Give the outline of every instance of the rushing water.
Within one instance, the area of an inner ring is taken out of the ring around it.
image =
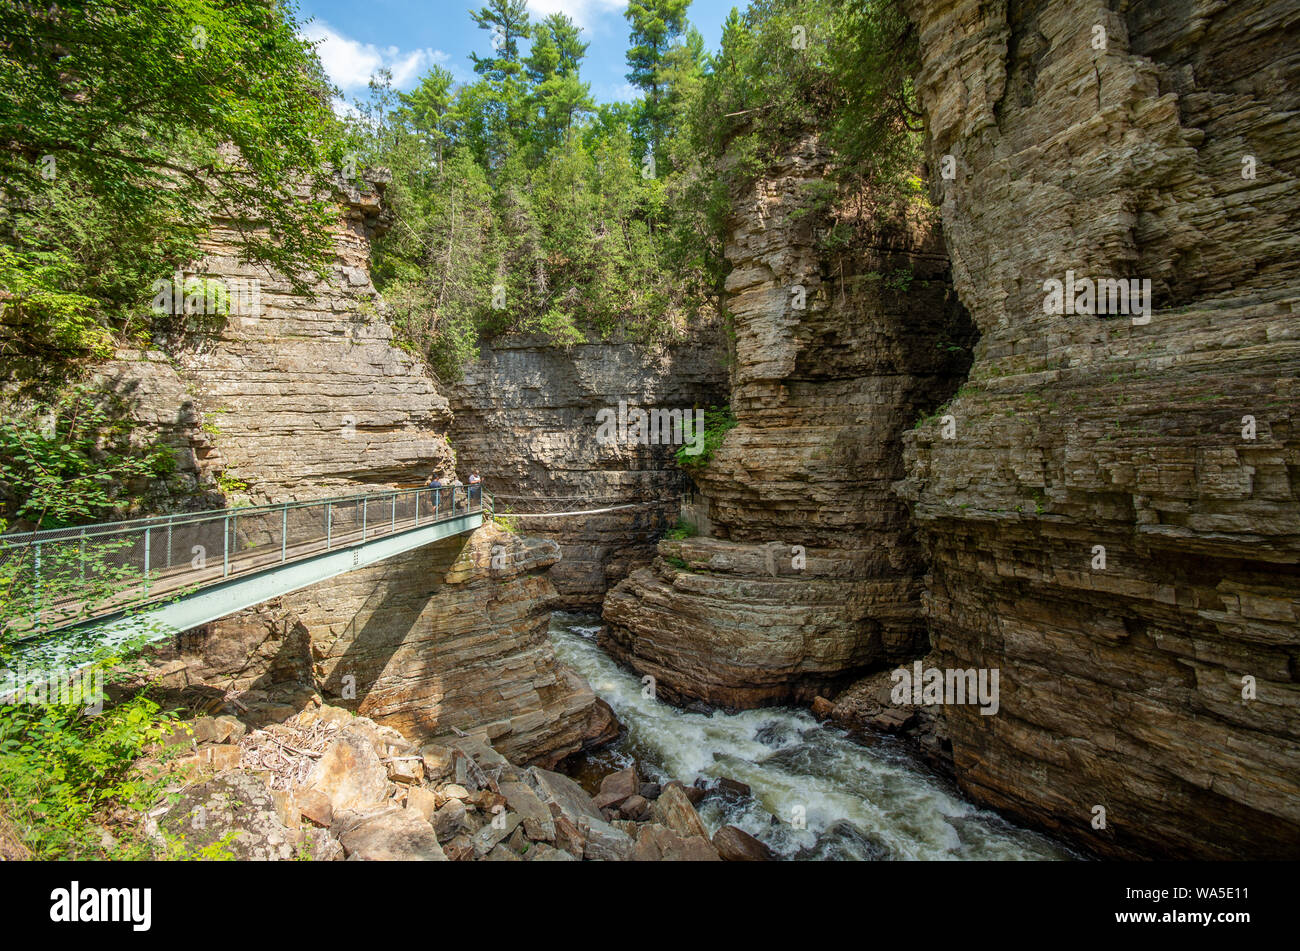
[[[1044,859],[1073,857],[1067,850],[1040,835],[1011,825],[996,814],[971,805],[948,783],[917,766],[896,744],[861,745],[837,727],[822,725],[803,709],[765,708],[732,714],[687,712],[642,695],[642,681],[607,657],[597,646],[598,618],[555,612],[550,632],[559,658],[581,672],[627,728],[625,737],[598,757],[610,770],[636,762],[643,776],[659,782],[727,777],[750,785],[752,797],[729,801],[714,794],[700,803],[700,815],[711,832],[725,824],[733,824],[765,842],[783,857],[805,859]],[[807,823],[801,830],[791,820],[801,812]]]

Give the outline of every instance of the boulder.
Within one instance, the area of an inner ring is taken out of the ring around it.
[[[363,819],[342,835],[340,839],[348,860],[447,861],[447,857],[440,846],[430,824],[413,811],[393,808]]]
[[[341,844],[326,828],[304,827],[298,832],[298,848],[300,857],[316,862],[345,860],[345,853]]]
[[[463,833],[457,835],[442,845],[445,855],[452,861],[468,861],[474,858],[475,852],[472,840],[468,835]]]
[[[482,788],[492,783],[519,779],[519,772],[508,760],[479,737],[451,737],[445,742],[461,754],[454,761],[455,781],[471,787]]]
[[[334,813],[350,810],[361,811],[385,801],[388,796],[388,774],[373,745],[359,734],[343,732],[331,742],[308,775],[304,785],[321,793],[328,799]]]
[[[553,815],[563,815],[577,827],[581,827],[580,818],[603,821],[603,817],[581,786],[571,779],[558,773],[532,766],[525,774],[525,781],[549,808]]]
[[[452,747],[435,744],[428,744],[421,748],[420,753],[426,780],[432,783],[436,783],[451,777],[456,769],[454,763],[456,751]]]
[[[719,829],[712,838],[712,843],[722,859],[726,861],[772,861],[775,857],[770,848],[759,840],[735,826],[727,825]]]
[[[566,851],[558,849],[543,842],[534,844],[524,858],[528,861],[577,861],[573,855]]]
[[[195,742],[217,744],[225,743],[230,737],[233,731],[232,723],[239,723],[230,717],[217,718],[209,717],[200,717],[188,723]]]
[[[707,840],[709,836],[708,832],[689,798],[685,787],[675,782],[665,786],[659,798],[655,802],[653,808],[654,821],[670,829],[685,838],[701,836]]]
[[[575,824],[564,815],[559,815],[554,817],[556,833],[555,840],[556,847],[568,853],[576,859],[582,859],[584,854],[585,838]]]
[[[476,855],[484,856],[491,852],[493,848],[510,836],[519,825],[521,821],[520,815],[513,813],[506,813],[500,820],[496,817],[471,837]]]
[[[242,761],[242,751],[238,746],[228,745],[208,746],[201,750],[201,761],[207,763],[217,772],[238,769]]]
[[[634,847],[634,842],[628,835],[601,819],[595,819],[585,816],[578,822],[578,828],[585,841],[583,856],[586,860],[605,861],[623,861],[630,858]]]
[[[640,821],[649,818],[651,811],[650,802],[639,794],[630,797],[619,806],[620,813],[628,819]]]
[[[171,842],[178,842],[187,855],[195,855],[202,849],[209,847],[240,860],[287,860],[295,857],[298,837],[281,819],[271,792],[261,778],[244,772],[229,772],[219,774],[182,792],[179,798],[157,819],[157,827]]]
[[[448,800],[455,799],[463,801],[469,800],[470,796],[470,792],[462,786],[455,784],[447,784],[437,789],[435,794],[439,805],[445,804]]]
[[[524,832],[531,839],[542,841],[554,841],[556,832],[554,820],[548,808],[531,788],[522,782],[504,782],[499,785],[500,794],[504,797],[509,808],[521,816]]]
[[[599,794],[593,799],[593,803],[599,810],[608,807],[617,807],[627,799],[638,794],[639,783],[634,766],[630,766],[622,770],[609,774],[602,779]]]
[[[751,794],[751,789],[749,785],[726,777],[719,777],[712,789],[731,801],[749,798]]]
[[[425,788],[417,786],[409,789],[406,798],[406,808],[421,816],[425,821],[432,821],[438,808],[437,797],[433,792]]]
[[[318,789],[305,787],[296,791],[295,800],[301,816],[320,827],[327,828],[333,823],[333,811],[329,798]]]
[[[420,757],[402,756],[395,756],[388,761],[387,766],[389,779],[393,782],[409,785],[417,785],[423,780],[423,765]]]
[[[835,706],[833,702],[821,696],[816,696],[811,705],[811,713],[819,720],[824,720],[828,718],[833,714]]]
[[[301,813],[292,792],[285,790],[271,790],[272,801],[277,815],[288,829],[293,830],[299,829],[301,825]]]
[[[613,710],[607,702],[597,697],[591,709],[583,731],[582,742],[582,749],[594,749],[608,744],[618,739],[621,733],[621,726]]]
[[[506,798],[499,793],[489,789],[481,789],[471,793],[465,801],[467,806],[471,806],[486,814],[490,815],[495,813],[507,805]]]
[[[640,827],[632,856],[633,861],[720,861],[719,853],[705,836],[682,836],[670,829],[658,824],[645,824]]]
[[[439,842],[444,842],[464,833],[472,831],[466,819],[467,812],[465,805],[459,800],[452,799],[437,810],[431,819],[432,825]]]

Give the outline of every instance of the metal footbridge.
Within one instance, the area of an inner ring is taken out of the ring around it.
[[[46,664],[85,653],[92,644],[99,652],[134,642],[162,639],[266,601],[437,541],[476,530],[492,512],[492,499],[476,484],[366,493],[337,498],[226,509],[38,531],[0,536],[0,598],[6,599],[2,616],[10,619],[3,634],[20,655],[36,655]]]

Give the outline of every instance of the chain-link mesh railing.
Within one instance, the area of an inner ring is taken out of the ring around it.
[[[105,523],[0,536],[0,616],[6,636],[21,637],[44,633],[84,620],[258,571],[485,509],[481,484],[423,488]]]

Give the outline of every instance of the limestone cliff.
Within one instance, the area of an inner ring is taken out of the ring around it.
[[[629,407],[690,410],[726,403],[726,348],[720,325],[694,327],[685,341],[658,348],[613,342],[583,344],[562,348],[535,336],[511,335],[484,343],[480,359],[464,367],[464,377],[448,390],[456,418],[451,433],[461,474],[478,471],[504,511],[539,512],[609,508],[635,502],[636,507],[581,517],[519,520],[520,531],[557,541],[562,558],[549,572],[565,608],[598,609],[607,589],[653,558],[655,540],[678,519],[682,486],[681,474],[672,461],[673,446],[597,442],[597,412],[626,403]],[[553,506],[530,503],[528,498],[556,497]]]
[[[912,0],[924,61],[917,85],[927,121],[932,166],[956,172],[936,182],[956,287],[982,333],[969,383],[949,407],[951,439],[934,423],[907,437],[907,474],[899,489],[910,500],[932,566],[926,601],[934,644],[948,666],[1001,669],[1001,709],[994,717],[957,705],[947,711],[958,777],[970,795],[1111,855],[1294,857],[1300,852],[1300,435],[1297,430],[1300,360],[1300,123],[1300,21],[1294,3],[1263,0],[1134,0],[1122,3],[1087,0]],[[1150,316],[1044,313],[1046,283],[1070,272],[1081,278],[1150,280],[1154,306]]]
[[[395,345],[368,271],[369,233],[382,223],[378,191],[347,188],[331,276],[313,288],[316,299],[296,294],[283,278],[250,268],[233,257],[230,232],[215,229],[195,272],[231,283],[256,282],[258,302],[214,321],[187,321],[161,343],[167,351],[127,355],[102,371],[105,384],[130,397],[141,424],[163,428],[182,459],[173,483],[174,506],[313,499],[421,482],[434,470],[451,473],[452,454],[445,435],[452,422],[448,406],[425,369]],[[518,759],[549,761],[578,749],[596,701],[586,684],[555,661],[545,632],[554,591],[543,572],[558,556],[552,542],[514,539],[486,527],[468,539],[454,539],[404,554],[195,632],[163,653],[170,683],[200,680],[263,702],[299,697],[304,686],[415,737],[449,728],[486,729],[498,746]],[[506,544],[509,568],[487,568],[492,543]]]
[[[810,187],[823,181],[833,159],[811,134],[796,143],[751,191],[736,195],[728,227],[728,308],[734,316],[737,357],[730,401],[738,422],[712,460],[694,478],[707,503],[709,537],[663,542],[655,565],[635,572],[606,599],[604,649],[639,671],[655,676],[664,697],[739,707],[808,698],[872,666],[923,652],[926,636],[918,599],[924,567],[903,506],[889,488],[902,473],[900,433],[953,391],[966,368],[971,329],[947,282],[946,262],[938,234],[921,209],[898,210],[883,223],[856,216],[850,208],[817,208]]]

